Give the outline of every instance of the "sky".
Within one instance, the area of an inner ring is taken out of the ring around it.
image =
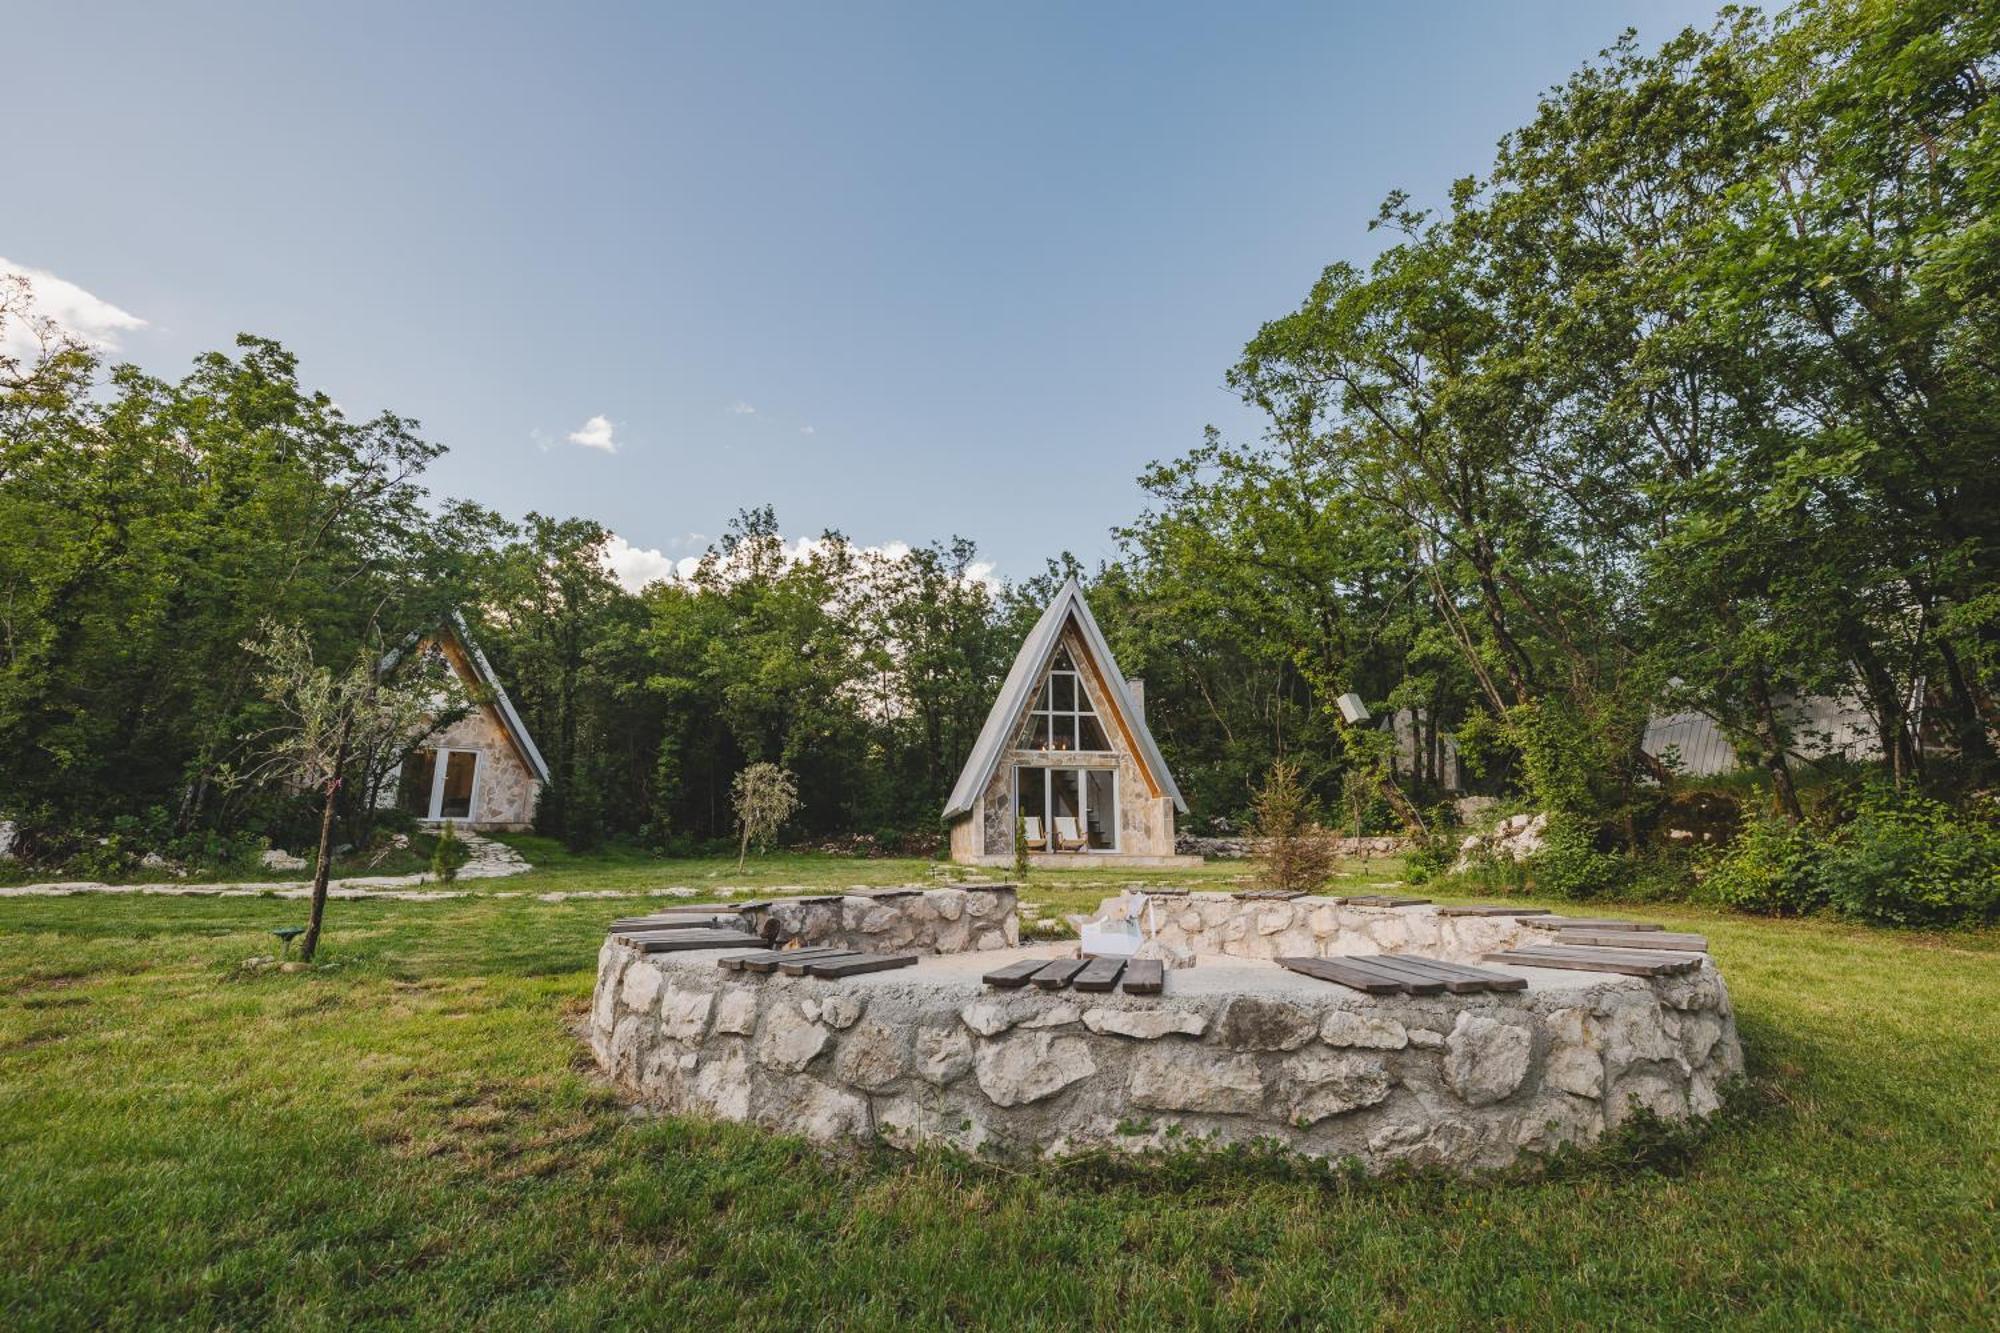
[[[1712,19],[1714,4],[1659,0],[1517,0],[1510,3],[1126,4],[36,4],[12,0],[4,17],[13,130],[0,174],[0,264],[32,273],[45,308],[123,359],[169,377],[242,331],[278,338],[351,417],[395,409],[450,449],[429,484],[503,512],[590,516],[614,531],[617,571],[635,582],[700,553],[739,509],[769,503],[792,538],[835,528],[865,546],[969,536],[1001,577],[1027,577],[1064,549],[1093,565],[1118,554],[1111,529],[1142,511],[1141,469],[1199,446],[1205,425],[1247,442],[1262,428],[1224,386],[1224,374],[1261,323],[1295,308],[1325,264],[1369,259],[1380,240],[1365,225],[1390,189],[1435,204],[1453,178],[1484,171],[1498,137],[1531,116],[1536,98],[1632,25],[1649,44]]]

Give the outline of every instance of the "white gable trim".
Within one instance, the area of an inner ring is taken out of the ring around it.
[[[1066,581],[1022,644],[945,807],[943,818],[948,822],[969,814],[1005,755],[1011,748],[1013,726],[1052,660],[1064,627],[1073,623],[1126,728],[1138,745],[1138,758],[1180,813],[1187,813],[1186,804],[1140,710],[1136,706],[1103,633],[1091,613],[1075,578]]]

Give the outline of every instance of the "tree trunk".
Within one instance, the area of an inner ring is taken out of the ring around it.
[[[1960,756],[1977,780],[1983,780],[1993,767],[1995,759],[1992,743],[1958,653],[1949,641],[1940,635],[1936,645],[1941,661],[1945,665],[1953,736],[1959,748]]]
[[[347,758],[352,715],[343,716],[338,737],[332,775],[326,785],[319,844],[313,882],[309,923],[301,945],[301,960],[312,962],[320,936],[328,890],[332,852],[332,842],[341,780]]]
[[[1766,676],[1761,666],[1752,670],[1750,677],[1750,690],[1756,717],[1757,738],[1764,753],[1766,766],[1772,776],[1775,797],[1781,810],[1793,825],[1803,822],[1803,812],[1788,765],[1785,746],[1779,732]]]

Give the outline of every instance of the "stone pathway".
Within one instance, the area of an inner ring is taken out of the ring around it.
[[[310,898],[310,880],[283,881],[114,885],[91,881],[59,881],[0,888],[0,897],[65,896],[80,894],[129,894],[156,896],[274,896],[282,898]],[[465,890],[402,891],[437,882],[428,874],[403,875],[342,877],[329,881],[329,897],[347,899],[373,897],[410,901],[463,897]],[[458,873],[459,879],[487,879],[507,877],[531,871],[532,866],[511,847],[468,831],[459,834],[471,855]]]

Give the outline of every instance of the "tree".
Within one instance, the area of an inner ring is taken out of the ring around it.
[[[1331,838],[1312,820],[1309,799],[1299,780],[1298,766],[1282,759],[1272,765],[1254,800],[1254,830],[1258,840],[1257,854],[1264,883],[1272,888],[1290,892],[1313,892],[1322,886],[1332,873],[1336,858]]]
[[[315,662],[310,640],[300,628],[267,621],[259,637],[245,642],[244,649],[259,666],[258,683],[281,718],[258,738],[265,757],[244,777],[321,793],[320,831],[314,868],[309,925],[301,943],[301,959],[311,962],[322,930],[339,797],[354,755],[405,751],[460,704],[455,677],[437,654],[427,654],[404,664],[392,680],[381,673],[382,654],[363,651],[340,673]]]
[[[738,773],[732,785],[733,806],[740,835],[739,871],[743,869],[750,844],[754,841],[763,849],[799,807],[796,777],[792,773],[769,762],[761,761],[750,765]]]

